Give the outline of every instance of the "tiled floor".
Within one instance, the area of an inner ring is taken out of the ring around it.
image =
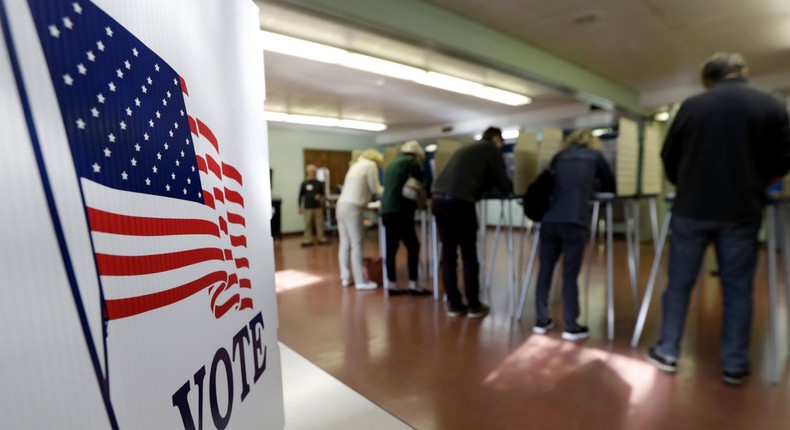
[[[721,299],[717,278],[706,273],[699,282],[698,293],[688,319],[679,373],[673,377],[659,372],[643,358],[646,347],[656,339],[660,302],[656,293],[639,348],[633,350],[629,345],[636,314],[628,280],[624,242],[615,242],[616,337],[613,342],[606,341],[605,261],[602,249],[595,256],[589,310],[590,340],[575,344],[560,340],[560,326],[546,336],[531,334],[534,317],[532,296],[522,322],[509,318],[507,307],[505,244],[501,241],[491,298],[492,314],[482,320],[452,319],[445,316],[443,304],[428,297],[387,297],[383,290],[363,291],[340,287],[336,245],[302,249],[296,236],[275,243],[280,327],[279,338],[286,345],[385,410],[418,429],[790,429],[790,379],[786,359],[781,360],[782,380],[775,386],[768,379],[767,308],[765,257],[758,273],[752,348],[753,376],[744,388],[731,388],[721,383],[718,356],[721,310]],[[641,291],[645,284],[652,255],[651,243],[641,247]],[[780,352],[786,357],[788,338],[786,311],[780,312]],[[365,255],[378,255],[376,232],[370,231],[366,239]],[[316,428],[376,428],[363,421],[354,424]],[[401,270],[405,264],[405,249],[399,255]],[[561,315],[561,305],[553,306],[555,315]]]

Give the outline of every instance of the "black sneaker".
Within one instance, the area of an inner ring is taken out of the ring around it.
[[[654,346],[647,351],[646,356],[647,360],[656,366],[660,370],[664,372],[671,373],[675,373],[677,370],[677,362],[674,360],[667,359],[663,357],[656,352]]]
[[[722,380],[725,384],[733,386],[739,386],[743,385],[746,381],[749,375],[749,371],[747,370],[730,372],[725,370],[722,375]]]
[[[545,334],[554,327],[554,323],[552,319],[548,319],[543,321],[539,320],[535,324],[532,329],[532,332],[538,334]]]
[[[581,325],[577,325],[576,327],[571,329],[567,329],[563,332],[561,336],[564,340],[571,341],[575,341],[584,339],[589,337],[589,331],[587,327]]]
[[[391,288],[387,288],[387,292],[389,296],[396,296],[409,294],[409,292],[407,289]]]
[[[409,295],[419,296],[423,296],[432,295],[433,291],[422,288],[408,288],[407,290]]]
[[[467,313],[467,317],[472,319],[485,317],[489,312],[490,308],[486,305],[481,303],[475,306],[470,306]]]
[[[449,305],[447,309],[446,314],[448,317],[458,317],[466,315],[468,309],[465,305],[455,306]]]

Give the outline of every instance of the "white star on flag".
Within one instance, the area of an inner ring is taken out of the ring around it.
[[[153,85],[153,83],[151,77],[149,77],[151,76],[147,77],[147,81],[149,85]]]
[[[105,98],[102,93],[99,93],[97,96],[98,101],[99,103],[103,103],[105,102]]]
[[[98,163],[94,163],[92,166],[94,172],[99,173],[101,169],[100,165]]]
[[[97,47],[99,50],[100,51],[104,51],[105,49],[105,47],[102,41],[100,40],[96,42]]]
[[[139,152],[140,152],[141,147],[140,146],[137,142],[134,146],[136,151]]]
[[[117,138],[113,135],[115,134],[110,133],[108,136],[109,141],[112,143],[114,143],[116,139]]]
[[[111,157],[111,150],[109,148],[105,147],[103,151],[106,158],[107,157]]]
[[[60,32],[55,24],[48,26],[50,34],[54,37],[58,38],[60,34]]]
[[[86,52],[86,55],[89,61],[94,62],[96,57],[95,56],[93,52],[89,50],[89,51]]]
[[[185,187],[183,190],[183,194],[186,195],[187,193],[187,191]]]
[[[132,52],[135,57],[138,57],[139,55],[138,51],[135,47],[134,49],[133,47]]]
[[[70,19],[69,17],[65,17],[62,19],[64,26],[68,29],[72,29],[73,27],[73,23]]]
[[[99,117],[99,111],[95,108],[97,107],[92,107],[91,109],[91,113],[93,117]]]
[[[149,120],[149,124],[152,129],[154,126],[154,122],[151,118],[151,120]]]
[[[173,131],[171,129],[169,132],[170,137],[173,137],[174,135]]]
[[[169,145],[166,141],[164,144],[164,149],[167,150],[169,149]]]
[[[149,186],[151,185],[151,181],[150,178],[146,178],[145,183],[147,183],[145,184]]]
[[[113,81],[108,84],[110,91],[114,92],[116,91],[116,87]]]
[[[120,124],[119,124],[122,130],[126,130],[127,126],[125,122],[123,121],[121,121]]]
[[[78,71],[80,74],[85,75],[87,72],[87,68],[81,63],[77,65]]]
[[[111,28],[109,26],[105,28],[106,32],[106,34],[110,37],[111,37],[113,36],[113,32]]]
[[[187,178],[187,183],[190,184],[191,184],[191,178]]]
[[[156,155],[158,160],[162,160],[160,159],[162,158],[161,153],[157,153]]]
[[[146,133],[144,133],[144,140],[147,141],[149,140],[149,135]]]
[[[162,102],[164,106],[167,106],[167,101],[166,99],[162,99]]]
[[[158,168],[155,166],[153,166],[152,171],[153,169],[153,173],[158,173]]]
[[[174,181],[176,178],[176,177],[175,173],[171,173],[171,177]]]
[[[63,74],[64,83],[67,85],[72,86],[74,81],[70,74],[65,74],[64,76]]]
[[[124,63],[124,65],[127,70],[131,69],[131,65],[129,61],[127,60],[125,60]]]
[[[156,116],[159,120],[161,117],[161,113],[158,111],[156,111]]]
[[[180,154],[182,158],[185,156],[185,152],[183,151],[181,151]]]
[[[178,160],[175,161],[176,166],[180,166],[180,161]]]
[[[154,67],[157,72],[161,71],[160,70],[160,68],[158,64],[155,64]]]
[[[123,78],[124,75],[121,69],[120,68],[116,70],[116,73],[119,78]]]
[[[179,128],[179,126],[177,122],[174,123],[174,128],[177,129]]]
[[[132,111],[130,107],[127,107],[126,110],[127,116],[132,116]]]
[[[81,14],[82,12],[82,7],[76,2],[75,2],[71,5],[73,5],[73,9],[77,14]]]
[[[168,183],[166,186],[166,190],[169,191],[170,191],[170,186]]]
[[[141,86],[141,88],[143,93],[147,93],[147,89],[145,85]]]
[[[131,159],[131,164],[133,167],[137,165],[137,160],[134,158]]]
[[[127,180],[128,179],[128,175],[124,170],[121,175],[123,180]]]
[[[140,98],[135,98],[134,100],[135,102],[135,104],[138,108],[141,104],[141,103],[139,99]]]
[[[80,118],[76,121],[76,123],[79,129],[85,129],[85,125],[86,125],[84,121]]]

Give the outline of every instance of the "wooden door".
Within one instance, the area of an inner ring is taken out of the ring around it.
[[[330,185],[333,195],[336,191],[338,186],[342,186],[346,174],[348,170],[352,155],[351,151],[335,151],[325,150],[303,149],[304,167],[310,164],[314,164],[319,168],[327,167],[330,172]]]

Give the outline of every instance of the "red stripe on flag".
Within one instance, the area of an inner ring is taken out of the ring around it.
[[[225,261],[223,250],[216,248],[202,248],[171,253],[136,256],[124,256],[96,253],[96,260],[100,276],[132,276],[164,272],[211,260]]]
[[[239,185],[243,185],[242,182],[242,177],[240,173],[234,167],[223,162],[222,165],[222,173],[224,177],[227,177],[235,180]]]
[[[240,303],[239,310],[250,309],[254,308],[253,307],[253,300],[250,298],[246,297],[241,299]]]
[[[222,179],[222,174],[220,166],[211,156],[207,154],[206,156],[206,160],[208,165],[208,168],[217,178]]]
[[[244,205],[244,200],[241,194],[235,191],[225,188],[225,196],[228,201],[234,203],[239,204],[243,209]]]
[[[208,174],[207,165],[205,159],[204,159],[200,156],[196,156],[196,158],[198,166],[198,170],[206,174]]]
[[[240,300],[239,294],[235,294],[230,297],[227,301],[217,306],[213,307],[214,313],[215,318],[218,319],[225,315],[226,313],[232,309],[234,305],[238,304]]]
[[[230,238],[231,243],[234,247],[238,247],[241,246],[246,247],[247,245],[246,237],[244,236],[235,236],[231,235]]]
[[[207,192],[206,190],[202,190],[202,195],[204,199],[204,204],[207,206],[211,207],[212,209],[216,209],[214,198],[211,192]],[[219,232],[217,232],[218,236]]]
[[[241,225],[246,227],[246,222],[244,218],[240,215],[228,212],[227,214],[229,223]]]
[[[227,223],[223,217],[219,217],[220,229],[223,232],[227,235],[228,233],[228,228]]]
[[[218,143],[217,139],[214,134],[208,126],[199,119],[196,119],[199,133],[203,136],[213,145],[216,150],[217,154],[219,154],[219,150]]]
[[[189,96],[189,92],[188,91],[187,86],[183,77],[179,76],[180,85],[183,93]]]
[[[215,199],[219,201],[224,203],[225,201],[225,199],[222,190],[219,190],[221,189],[215,187],[214,190],[214,195]]]
[[[249,279],[243,278],[244,279],[240,279],[239,282],[240,288],[244,288],[251,289],[251,282]]]
[[[191,116],[187,115],[189,126],[191,133],[197,136],[198,135],[197,126],[195,121]]]
[[[124,235],[139,236],[197,235],[204,234],[219,237],[219,230],[217,225],[209,221],[194,219],[188,219],[140,217],[116,214],[88,207],[88,215],[92,231]]]
[[[146,295],[122,299],[105,300],[107,316],[109,320],[118,319],[136,315],[169,305],[178,302],[218,282],[224,281],[228,275],[223,271],[217,271],[202,277],[196,280],[172,289]]]
[[[232,250],[226,249],[225,251],[224,249],[225,260],[228,261],[232,260],[233,258]]]
[[[247,258],[239,258],[235,259],[236,268],[249,268],[249,262]]]

